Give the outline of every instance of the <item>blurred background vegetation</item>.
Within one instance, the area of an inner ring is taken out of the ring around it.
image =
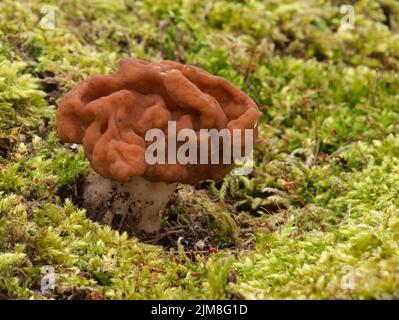
[[[176,298],[247,299],[364,299],[399,298],[399,74],[399,2],[392,0],[329,1],[325,0],[216,0],[93,0],[27,1],[3,0],[0,4],[0,299],[172,299]],[[152,60],[170,59],[197,66],[228,79],[253,98],[262,112],[255,170],[250,176],[229,176],[222,182],[204,182],[194,187],[180,186],[168,207],[161,232],[156,238],[138,238],[91,221],[80,206],[79,189],[89,166],[81,147],[60,142],[56,135],[54,113],[60,97],[88,75],[112,73],[120,58],[127,55]],[[40,293],[41,267],[51,265],[56,273],[55,287],[47,296]],[[355,11],[355,29],[342,28],[340,6],[352,5]]]

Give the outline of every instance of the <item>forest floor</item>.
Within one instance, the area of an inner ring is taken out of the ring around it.
[[[28,1],[3,0],[0,4],[0,299],[159,299],[340,299],[399,298],[399,2],[392,0],[352,0],[355,16],[354,30],[342,27],[341,1],[171,0],[108,0]],[[90,220],[79,202],[79,189],[90,168],[81,147],[62,143],[56,135],[55,112],[58,100],[80,81],[93,74],[106,74],[115,70],[119,59],[128,55],[151,60],[170,59],[195,65],[228,79],[256,101],[262,113],[259,142],[256,147],[254,172],[248,176],[230,176],[218,183],[207,181],[195,186],[179,186],[167,208],[160,235],[141,240]],[[54,288],[44,295],[40,290],[45,268],[55,271]]]

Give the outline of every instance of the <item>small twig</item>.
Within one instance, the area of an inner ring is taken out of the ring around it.
[[[159,24],[159,30],[160,28],[159,36],[160,52],[163,59],[166,59],[166,54],[164,44],[164,35],[169,25],[169,22],[166,20],[161,20]]]
[[[35,200],[31,201],[27,207],[28,210],[32,208],[36,203],[40,202],[40,201],[45,199],[45,197],[41,197]]]
[[[244,74],[244,83],[247,83],[251,69],[253,66],[253,60],[258,56],[258,52],[255,47],[255,49],[251,52],[250,58],[246,67]]]
[[[145,241],[145,243],[152,244],[156,243],[162,239],[172,234],[176,234],[183,233],[186,231],[182,229],[178,229],[180,230],[170,230],[162,234],[158,237],[154,239],[152,239]]]
[[[354,144],[358,142],[359,141],[355,141],[353,142],[352,142],[346,145],[339,148],[327,157],[327,161],[328,160],[334,157],[342,152],[347,149]]]
[[[315,119],[315,137],[316,143],[314,152],[314,156],[310,166],[311,167],[317,164],[318,158],[320,153],[321,141],[319,134],[319,124],[317,114],[316,112]],[[317,106],[317,111],[319,110],[320,104],[319,102]]]

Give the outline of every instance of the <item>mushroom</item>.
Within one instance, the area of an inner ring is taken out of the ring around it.
[[[219,132],[223,130],[232,133],[236,130],[250,129],[252,142],[257,138],[257,124],[259,120],[259,111],[254,101],[224,78],[212,75],[197,67],[170,61],[155,63],[132,58],[125,58],[120,61],[119,70],[113,75],[95,75],[80,83],[63,98],[59,105],[56,116],[58,135],[65,142],[82,144],[86,155],[94,171],[86,179],[83,192],[84,206],[89,214],[101,211],[105,212],[109,222],[116,215],[123,216],[135,232],[151,233],[160,230],[162,213],[169,199],[175,190],[178,183],[193,184],[206,179],[221,180],[233,167],[237,157],[231,156],[232,162],[212,163],[211,156],[222,156],[225,149],[232,150],[235,144],[241,151],[249,145],[242,134],[239,139],[231,139],[228,144],[218,144],[216,150],[212,150],[213,143],[208,136],[202,136],[202,129],[215,129]],[[165,134],[168,141],[157,141],[156,156],[167,155],[165,162],[150,163],[147,158],[149,147],[155,142],[147,140],[147,134],[153,129]],[[196,151],[190,159],[199,161],[174,161],[182,145],[187,144],[188,149]],[[190,135],[181,135],[185,128],[194,132],[195,141],[189,141]],[[203,159],[203,150],[211,151]],[[174,124],[175,132],[170,131],[170,124]],[[204,142],[207,142],[205,149],[201,149]]]

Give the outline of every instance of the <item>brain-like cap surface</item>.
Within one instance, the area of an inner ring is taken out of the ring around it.
[[[59,135],[62,141],[82,144],[86,155],[95,171],[104,177],[125,183],[133,176],[143,176],[153,181],[192,183],[207,179],[220,180],[231,170],[233,165],[227,164],[148,164],[145,158],[146,147],[153,142],[146,142],[144,138],[147,131],[153,128],[159,128],[167,134],[168,121],[176,121],[177,132],[183,129],[193,129],[197,133],[201,129],[253,129],[254,140],[256,139],[259,111],[254,101],[224,78],[212,75],[197,67],[169,61],[157,63],[131,58],[121,59],[118,72],[111,75],[95,75],[80,83],[63,98],[58,107],[56,120]],[[242,148],[246,140],[242,139]]]

